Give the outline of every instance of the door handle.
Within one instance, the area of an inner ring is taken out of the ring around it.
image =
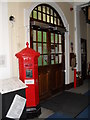
[[[62,72],[66,72],[66,70],[62,70]]]

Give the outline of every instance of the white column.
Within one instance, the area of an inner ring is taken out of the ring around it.
[[[76,60],[77,64],[76,67],[77,71],[81,71],[81,43],[80,30],[80,7],[76,6],[74,6],[74,21],[75,19],[74,24],[74,26],[75,30],[74,28],[75,32],[75,46]]]
[[[3,79],[10,78],[10,54],[9,47],[10,49],[9,44],[9,40],[8,25],[8,3],[6,2],[0,2],[0,79]]]
[[[70,81],[69,71],[70,73],[69,69],[70,67],[69,60],[70,62],[69,58],[70,56],[69,55],[70,51],[69,53],[69,25],[67,25],[68,30],[67,28],[68,33],[67,31],[65,34],[65,84],[69,84],[70,82]]]

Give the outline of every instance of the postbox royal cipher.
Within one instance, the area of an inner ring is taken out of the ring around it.
[[[39,89],[38,74],[38,58],[40,55],[40,53],[35,51],[36,50],[34,50],[30,48],[29,47],[28,41],[26,44],[28,46],[22,50],[15,55],[18,59],[19,61],[19,76],[20,80],[21,80],[29,87],[27,88],[26,89],[26,108],[28,112],[31,111],[29,112],[34,111],[35,113],[35,109],[37,112],[37,108],[39,107],[37,107],[39,104]]]

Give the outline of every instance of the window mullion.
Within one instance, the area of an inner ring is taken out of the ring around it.
[[[45,9],[46,17],[46,23],[47,21],[47,7],[45,5]]]
[[[42,53],[43,55],[43,31],[41,32],[42,34]],[[43,57],[44,57],[42,54],[42,64],[43,66]]]
[[[55,32],[54,34],[54,65],[55,63]]]
[[[43,21],[43,14],[41,11],[41,16],[41,21]],[[41,10],[42,11],[43,11],[43,7],[41,5]]]
[[[38,53],[38,31],[36,29],[36,50]]]
[[[51,11],[49,7],[49,11],[50,15],[51,15]],[[49,18],[50,24],[51,22],[51,16]]]
[[[59,33],[58,35],[58,54],[59,52]],[[58,64],[59,62],[59,54],[58,56]]]

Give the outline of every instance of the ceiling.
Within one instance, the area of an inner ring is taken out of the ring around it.
[[[90,0],[74,0],[74,2],[69,2],[74,6],[81,6],[85,5],[90,2]]]

